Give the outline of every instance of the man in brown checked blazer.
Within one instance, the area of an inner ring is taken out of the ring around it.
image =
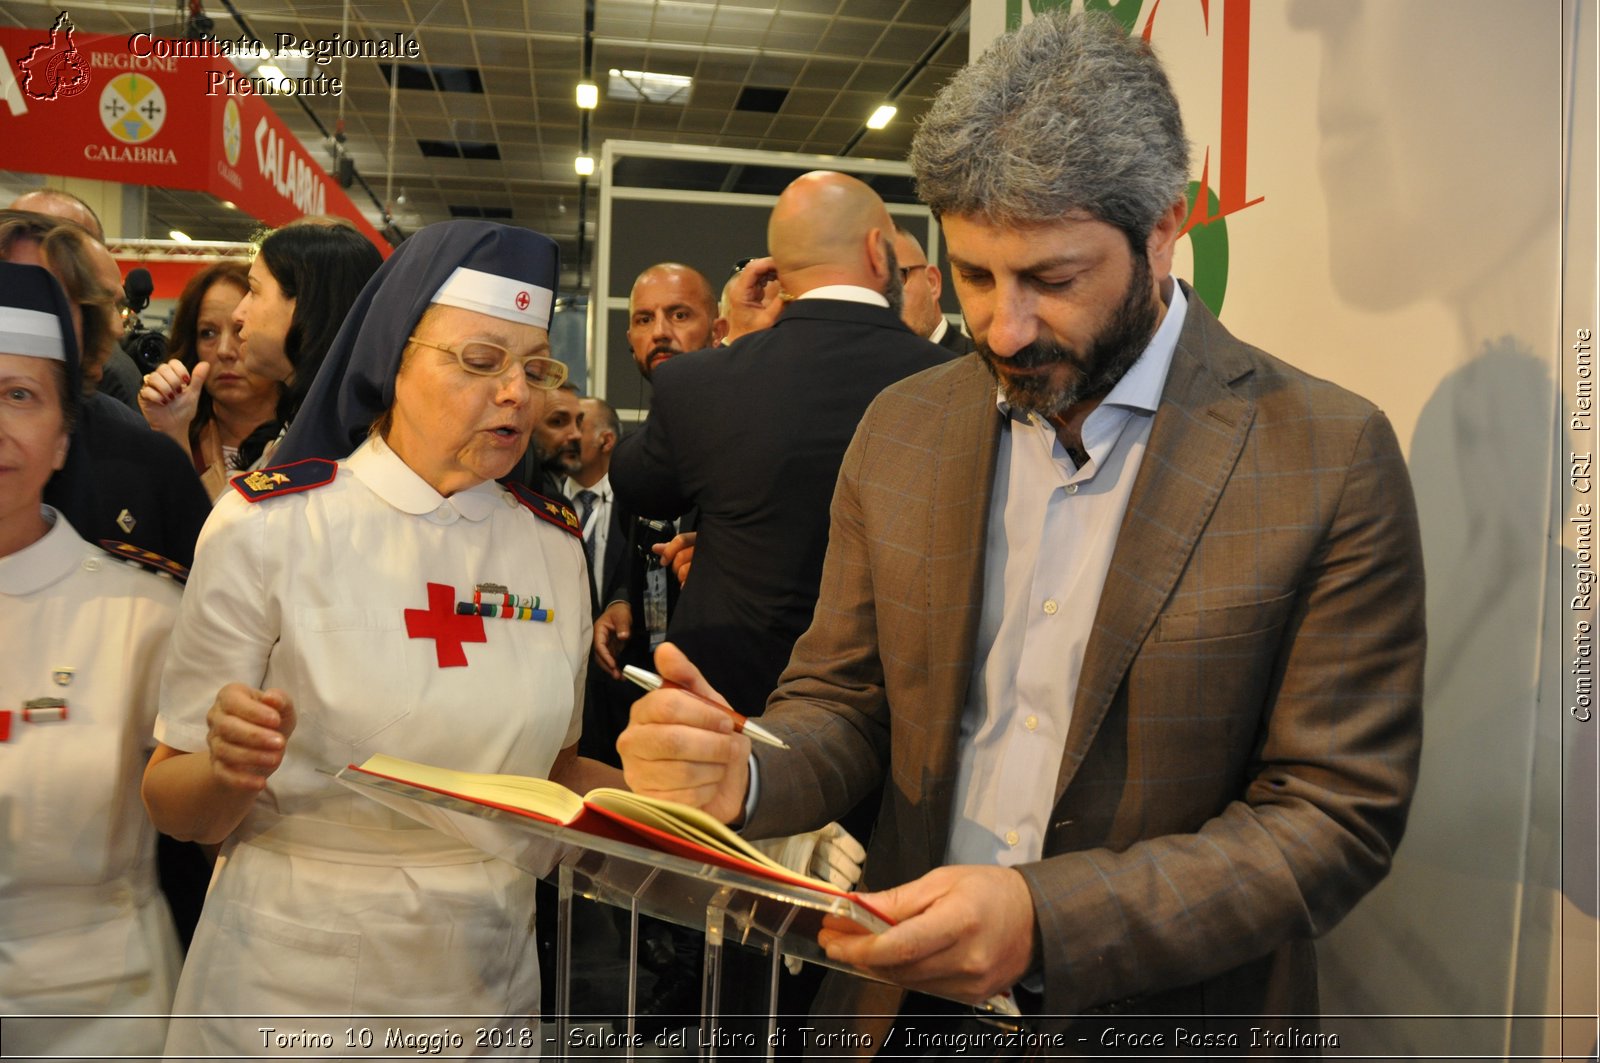
[[[1404,827],[1419,754],[1424,645],[1422,564],[1411,488],[1393,430],[1375,406],[1233,338],[1170,269],[1184,217],[1187,150],[1175,99],[1154,56],[1109,20],[1048,15],[1004,39],[944,88],[912,145],[919,193],[940,217],[977,353],[893,385],[867,410],[840,471],[819,606],[761,720],[793,748],[751,750],[722,715],[673,690],[642,698],[618,746],[632,787],[700,805],[754,837],[796,831],[834,817],[877,780],[888,780],[865,871],[868,899],[898,924],[875,936],[832,925],[821,936],[829,955],[899,984],[833,977],[814,1013],[841,1016],[861,1051],[916,1051],[929,1001],[899,987],[973,1001],[1015,985],[1041,1029],[1073,1053],[1128,1047],[1116,1034],[1150,1033],[1149,1048],[1299,1053],[1319,1048],[1313,939],[1334,924],[1385,874]],[[664,647],[657,670],[710,695],[690,662]]]

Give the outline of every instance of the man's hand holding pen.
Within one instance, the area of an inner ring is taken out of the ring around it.
[[[750,740],[736,730],[736,721],[724,698],[708,685],[696,667],[671,643],[662,643],[654,659],[665,686],[638,699],[633,706],[629,725],[618,738],[617,749],[622,758],[627,786],[636,792],[697,807],[729,825],[742,822],[749,783]]]
[[[1015,1014],[1009,999],[992,996],[1018,982],[1033,961],[1034,914],[1029,888],[1017,870],[991,866],[940,867],[919,879],[889,891],[862,896],[899,925],[879,934],[868,934],[848,919],[826,919],[818,940],[831,958],[869,970],[886,979],[953,998],[987,1002],[988,1009]],[[663,643],[655,659],[660,685],[634,703],[630,723],[617,742],[627,784],[633,791],[690,805],[735,827],[742,821],[750,782],[750,740],[737,730],[739,717],[675,645]]]
[[[727,713],[734,721],[735,729],[750,739],[777,748],[786,750],[789,746],[756,723],[730,707],[720,697],[716,700],[703,695],[695,694],[702,701]],[[623,676],[647,691],[655,691],[664,687],[682,690],[688,690],[681,684],[675,683],[657,674],[629,664],[622,669]]]

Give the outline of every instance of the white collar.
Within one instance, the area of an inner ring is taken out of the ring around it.
[[[950,327],[948,319],[941,314],[937,326],[926,338],[931,342],[936,344],[941,342]]]
[[[570,476],[566,477],[563,490],[569,499],[576,501],[579,493],[585,490],[592,492],[598,501],[609,501],[612,493],[609,482],[609,472],[589,487],[585,488]]]
[[[39,592],[70,575],[82,563],[87,543],[78,534],[66,518],[49,506],[41,506],[42,513],[51,526],[43,537],[20,550],[0,559],[0,595],[22,596]]]
[[[482,482],[445,498],[407,465],[380,437],[373,435],[360,445],[342,464],[381,498],[402,512],[413,515],[439,514],[452,509],[463,518],[477,522],[487,518],[506,496],[505,490],[493,481]]]
[[[886,298],[881,294],[863,286],[844,284],[832,284],[814,288],[795,297],[795,301],[818,298],[839,300],[874,305],[887,308],[889,304]]]

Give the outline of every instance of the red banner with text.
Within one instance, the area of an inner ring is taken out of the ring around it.
[[[387,255],[390,247],[339,186],[310,156],[264,99],[224,56],[191,54],[199,42],[135,36],[88,36],[62,20],[50,29],[0,29],[0,168],[133,184],[202,191],[231,202],[268,225],[277,226],[307,214],[331,214],[349,219]]]

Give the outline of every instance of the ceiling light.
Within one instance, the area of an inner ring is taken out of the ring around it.
[[[594,82],[585,80],[576,84],[576,102],[579,109],[592,110],[597,107],[599,93],[598,87]]]
[[[231,210],[238,210],[237,206],[233,201],[224,199],[220,201],[222,206]]]
[[[266,79],[271,83],[268,87],[272,92],[276,92],[277,84],[287,80],[285,73],[279,66],[271,63],[264,63],[256,68],[255,76]]]
[[[866,122],[866,127],[873,130],[881,130],[885,128],[897,113],[897,107],[892,104],[886,103],[880,105]]]
[[[183,243],[188,243],[192,242],[191,237],[181,230],[173,229],[169,231],[169,238],[176,242]]]
[[[262,77],[267,76],[301,78],[309,75],[311,59],[305,50],[295,49],[280,49],[275,52],[265,49],[254,51],[238,52],[228,57],[234,66],[247,76]]]
[[[610,69],[606,95],[612,99],[683,105],[688,103],[693,77],[620,69]]]
[[[574,161],[574,168],[577,174],[581,176],[589,176],[593,174],[595,169],[595,163],[592,156],[579,154]]]

